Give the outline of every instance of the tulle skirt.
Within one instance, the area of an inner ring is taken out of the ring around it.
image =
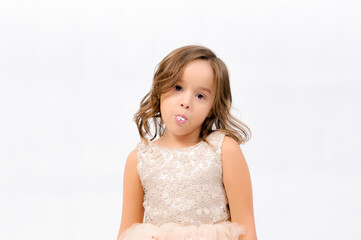
[[[137,223],[133,225],[129,228],[121,235],[120,240],[238,240],[238,236],[245,234],[245,230],[243,226],[233,223],[227,221],[219,223],[215,224],[203,224],[198,226],[194,225],[190,225],[184,226],[174,223],[168,223],[158,226],[148,223]]]

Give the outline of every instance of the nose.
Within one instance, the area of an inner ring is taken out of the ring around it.
[[[181,103],[181,107],[188,109],[189,109],[189,104],[185,104]]]
[[[182,108],[189,109],[190,107],[191,95],[189,94],[184,94],[180,100],[180,104]]]

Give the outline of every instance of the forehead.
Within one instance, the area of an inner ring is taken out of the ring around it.
[[[186,65],[186,66],[180,79],[180,81],[193,86],[196,87],[200,87],[207,88],[211,90],[214,90],[215,84],[215,78],[213,69],[209,62],[205,60],[195,60]]]

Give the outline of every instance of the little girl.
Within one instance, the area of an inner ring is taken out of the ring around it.
[[[140,108],[135,117],[141,140],[127,158],[124,172],[123,203],[122,217],[118,240],[144,240],[153,239],[164,240],[193,239],[256,240],[251,181],[247,164],[239,145],[249,140],[250,136],[249,128],[230,114],[232,100],[228,72],[224,63],[209,49],[199,46],[186,46],[174,50],[161,61],[154,75],[152,89],[141,101]],[[145,137],[150,135],[150,141]]]

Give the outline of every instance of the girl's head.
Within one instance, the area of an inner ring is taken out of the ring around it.
[[[152,88],[150,92],[142,99],[139,110],[135,115],[135,119],[141,137],[144,138],[148,133],[152,141],[158,134],[162,136],[165,128],[161,113],[161,98],[171,91],[182,91],[181,87],[179,83],[181,81],[186,68],[194,63],[207,64],[213,72],[213,84],[212,101],[210,109],[201,126],[199,137],[205,140],[208,135],[213,131],[217,129],[224,131],[228,135],[235,139],[238,143],[242,143],[248,140],[250,136],[250,131],[247,126],[232,116],[230,112],[232,100],[228,72],[225,65],[210,49],[200,46],[185,46],[175,50],[169,54],[160,62],[154,75]],[[151,133],[149,121],[152,120],[155,128],[155,132]],[[197,94],[197,98],[201,100],[202,96]]]

